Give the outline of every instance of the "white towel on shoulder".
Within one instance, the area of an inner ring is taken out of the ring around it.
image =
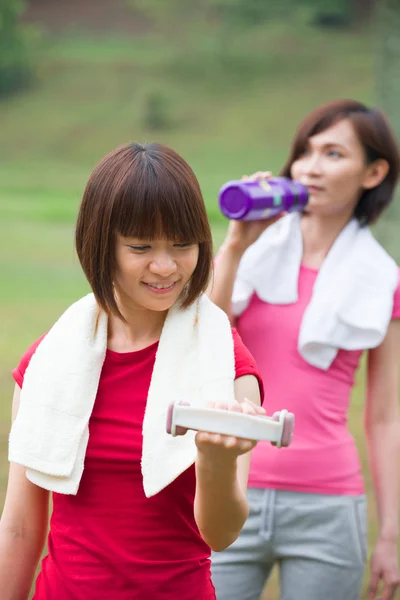
[[[25,466],[28,479],[41,487],[59,493],[76,494],[81,480],[89,434],[88,424],[94,404],[107,346],[107,316],[99,310],[93,294],[89,294],[68,308],[42,340],[32,357],[25,374],[19,410],[10,433],[9,448],[9,460]],[[195,432],[174,438],[166,433],[166,418],[169,404],[178,400],[205,405],[210,401],[232,402],[234,398],[235,361],[231,327],[225,314],[204,295],[188,309],[170,308],[161,335],[147,400],[143,429],[142,470],[144,491],[148,497],[158,493],[191,465],[196,460]]]
[[[358,350],[376,347],[383,341],[392,315],[394,293],[398,283],[398,268],[395,262],[375,239],[368,227],[361,227],[354,218],[343,229],[332,246],[318,273],[311,300],[303,316],[298,341],[299,354],[311,365],[326,370],[333,362],[339,349]],[[245,253],[240,264],[232,298],[233,312],[237,317],[246,309],[254,292],[262,301],[274,304],[294,304],[298,298],[298,280],[303,251],[299,213],[293,213],[284,217],[266,230],[260,237]]]

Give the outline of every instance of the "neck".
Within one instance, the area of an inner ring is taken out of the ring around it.
[[[347,214],[325,216],[310,215],[306,214],[302,217],[301,226],[303,241],[303,255],[302,262],[307,266],[314,268],[319,268],[327,255],[334,242],[342,230],[351,219],[352,215]]]
[[[153,311],[142,308],[127,306],[118,301],[118,307],[126,322],[113,315],[110,316],[108,324],[108,348],[117,352],[129,352],[142,349],[158,341],[160,338],[163,326],[167,315],[167,311]]]

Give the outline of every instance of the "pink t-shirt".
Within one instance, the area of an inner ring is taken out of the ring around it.
[[[284,408],[295,413],[295,434],[290,448],[278,449],[265,442],[260,442],[253,451],[249,481],[249,487],[269,488],[301,492],[354,495],[363,493],[363,479],[356,444],[347,427],[347,415],[352,387],[362,351],[339,351],[329,370],[324,371],[310,365],[300,355],[297,348],[299,331],[304,311],[309,303],[318,271],[302,266],[300,271],[298,287],[299,297],[296,303],[288,305],[275,305],[263,302],[254,294],[247,309],[238,319],[237,328],[244,342],[254,357],[263,379],[265,396],[264,406],[269,414]],[[400,318],[400,286],[398,286],[394,299],[393,318]]]
[[[136,352],[118,353],[107,349],[94,407],[89,424],[90,435],[85,460],[85,467],[77,495],[53,494],[53,509],[48,540],[48,555],[44,558],[36,584],[35,600],[216,600],[210,573],[210,548],[201,537],[194,518],[195,470],[193,465],[158,494],[150,498],[144,496],[140,464],[142,448],[142,427],[147,396],[159,342]],[[237,333],[233,330],[236,378],[250,373],[259,378],[256,364]],[[40,339],[25,354],[13,372],[14,380],[22,388],[25,371]],[[263,383],[259,380],[261,395]]]

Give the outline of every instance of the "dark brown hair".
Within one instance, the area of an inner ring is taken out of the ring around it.
[[[149,240],[164,237],[173,241],[199,244],[199,255],[197,264],[181,303],[183,308],[190,306],[206,289],[210,276],[212,261],[212,236],[204,202],[198,181],[189,165],[173,150],[160,144],[147,144],[129,143],[117,148],[103,158],[93,171],[85,188],[77,219],[75,238],[77,253],[82,267],[99,305],[108,314],[112,313],[122,318],[115,299],[113,281],[116,268],[115,255],[115,239],[117,233],[125,237],[135,237]]]
[[[297,160],[305,150],[309,138],[327,129],[343,119],[348,119],[352,125],[358,138],[364,149],[367,165],[378,159],[385,159],[389,165],[389,170],[384,180],[374,188],[363,192],[355,209],[354,215],[362,225],[374,223],[392,200],[399,174],[400,162],[399,151],[394,134],[384,114],[379,109],[370,109],[360,102],[352,100],[336,100],[317,107],[303,120],[298,129],[292,143],[290,155],[281,172],[283,176],[290,177],[293,162]]]

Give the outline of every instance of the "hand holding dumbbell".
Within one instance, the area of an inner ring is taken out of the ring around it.
[[[173,436],[184,435],[189,429],[232,436],[256,441],[267,440],[279,447],[289,446],[292,439],[294,427],[294,415],[285,410],[274,413],[273,417],[244,414],[240,412],[194,406],[183,402],[178,402],[170,405],[168,410],[166,428],[167,432]]]

